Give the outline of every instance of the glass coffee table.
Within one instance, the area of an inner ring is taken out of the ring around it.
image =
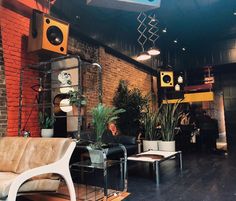
[[[163,161],[169,160],[175,157],[179,159],[179,165],[181,173],[182,171],[182,152],[180,151],[173,152],[161,151],[156,151],[150,150],[152,151],[143,152],[136,155],[131,156],[127,158],[130,161],[144,162],[151,163],[153,164],[155,171],[156,183],[158,186],[160,182],[159,175],[159,169],[160,163],[165,162]]]
[[[70,169],[74,171],[80,171],[83,177],[84,169],[85,168],[94,169],[98,169],[103,170],[103,178],[104,200],[107,200],[108,196],[108,173],[107,175],[108,168],[109,168],[115,165],[119,165],[120,167],[120,174],[121,178],[120,178],[123,185],[123,192],[127,192],[127,152],[125,147],[121,144],[117,144],[113,145],[116,146],[120,147],[123,152],[123,157],[118,160],[108,160],[106,155],[105,152],[103,153],[104,161],[103,163],[91,163],[91,161],[85,159],[89,157],[89,156],[87,152],[86,152],[82,154],[83,156],[81,161],[77,162],[74,163],[70,165]]]

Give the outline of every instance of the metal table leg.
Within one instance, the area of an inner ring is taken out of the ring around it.
[[[124,176],[123,165],[123,158],[121,158],[120,161],[120,187],[124,189],[124,185],[125,187],[124,183],[125,184],[124,178],[125,180]]]
[[[108,193],[108,187],[107,180],[108,182],[107,177],[107,161],[105,161],[104,164],[104,171],[103,169],[104,176],[103,174],[104,178],[104,195],[105,199],[107,199]]]
[[[155,173],[156,179],[156,183],[159,187],[160,180],[159,175],[159,162],[157,161],[154,162],[155,168]]]
[[[182,162],[182,152],[180,150],[179,155],[179,159],[180,171],[182,172],[183,167]]]

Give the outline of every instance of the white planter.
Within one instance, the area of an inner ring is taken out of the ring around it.
[[[163,141],[161,140],[157,140],[158,148],[158,150],[160,150],[159,147],[159,143]]]
[[[162,151],[175,151],[175,141],[160,141],[159,144],[159,150]]]
[[[41,129],[41,137],[52,137],[53,135],[53,131],[55,130],[51,129]]]
[[[143,151],[154,150],[158,150],[158,144],[157,140],[152,141],[150,140],[143,140]]]

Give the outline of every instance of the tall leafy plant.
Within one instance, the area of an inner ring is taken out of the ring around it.
[[[113,105],[117,108],[121,108],[125,109],[126,112],[119,114],[120,119],[117,119],[117,126],[122,134],[134,136],[136,136],[140,130],[141,125],[141,121],[140,120],[142,116],[141,112],[148,101],[146,97],[141,94],[140,89],[136,88],[129,90],[128,87],[127,82],[123,80],[120,80],[120,82],[114,96],[113,101]]]
[[[179,111],[179,105],[181,100],[178,100],[176,103],[172,104],[171,104],[167,102],[166,103],[161,105],[159,115],[159,122],[161,127],[160,131],[162,136],[162,140],[165,141],[172,141],[174,140],[175,132],[176,127],[178,123],[178,121],[181,115],[181,111]]]
[[[142,120],[144,132],[144,135],[146,140],[156,140],[158,139],[158,135],[157,128],[159,120],[159,112],[155,110],[153,111],[150,109],[148,105],[147,106],[145,112],[143,114]]]
[[[114,107],[108,107],[104,105],[101,103],[99,103],[96,107],[92,108],[91,112],[92,116],[92,123],[94,127],[96,136],[96,140],[95,147],[99,148],[102,144],[102,136],[106,129],[107,129],[107,125],[111,122],[114,121],[119,118],[118,114],[125,112],[125,110],[123,109],[117,109]]]

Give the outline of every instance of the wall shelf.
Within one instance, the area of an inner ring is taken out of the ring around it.
[[[69,118],[76,118],[77,130],[72,132],[77,132],[77,138],[79,138],[81,130],[83,127],[83,121],[87,121],[85,115],[81,113],[82,106],[79,101],[77,107],[78,109],[78,113],[66,113],[61,110],[59,103],[60,97],[64,98],[68,97],[68,93],[62,92],[62,89],[68,89],[68,87],[78,92],[78,96],[82,96],[84,91],[83,80],[83,74],[84,70],[92,66],[97,68],[98,76],[98,88],[96,92],[99,102],[102,102],[102,69],[99,63],[89,63],[88,61],[84,61],[77,55],[69,55],[61,57],[52,59],[48,61],[38,63],[21,69],[20,74],[19,102],[18,135],[21,135],[24,130],[33,111],[41,112],[46,113],[53,115],[57,122],[64,118],[68,125]],[[72,78],[72,84],[64,85],[59,81],[58,77],[60,73],[65,71],[69,73]],[[31,99],[27,101],[25,94],[28,94],[31,93],[31,96],[35,96],[34,100]],[[31,87],[25,88],[27,82],[33,83]],[[66,127],[66,132],[71,133],[72,131],[67,131],[67,126],[63,125]],[[55,123],[54,127],[55,133],[57,129],[55,129],[56,123]],[[23,117],[25,118],[27,115],[26,120],[23,121]],[[26,112],[27,107],[30,111]]]

